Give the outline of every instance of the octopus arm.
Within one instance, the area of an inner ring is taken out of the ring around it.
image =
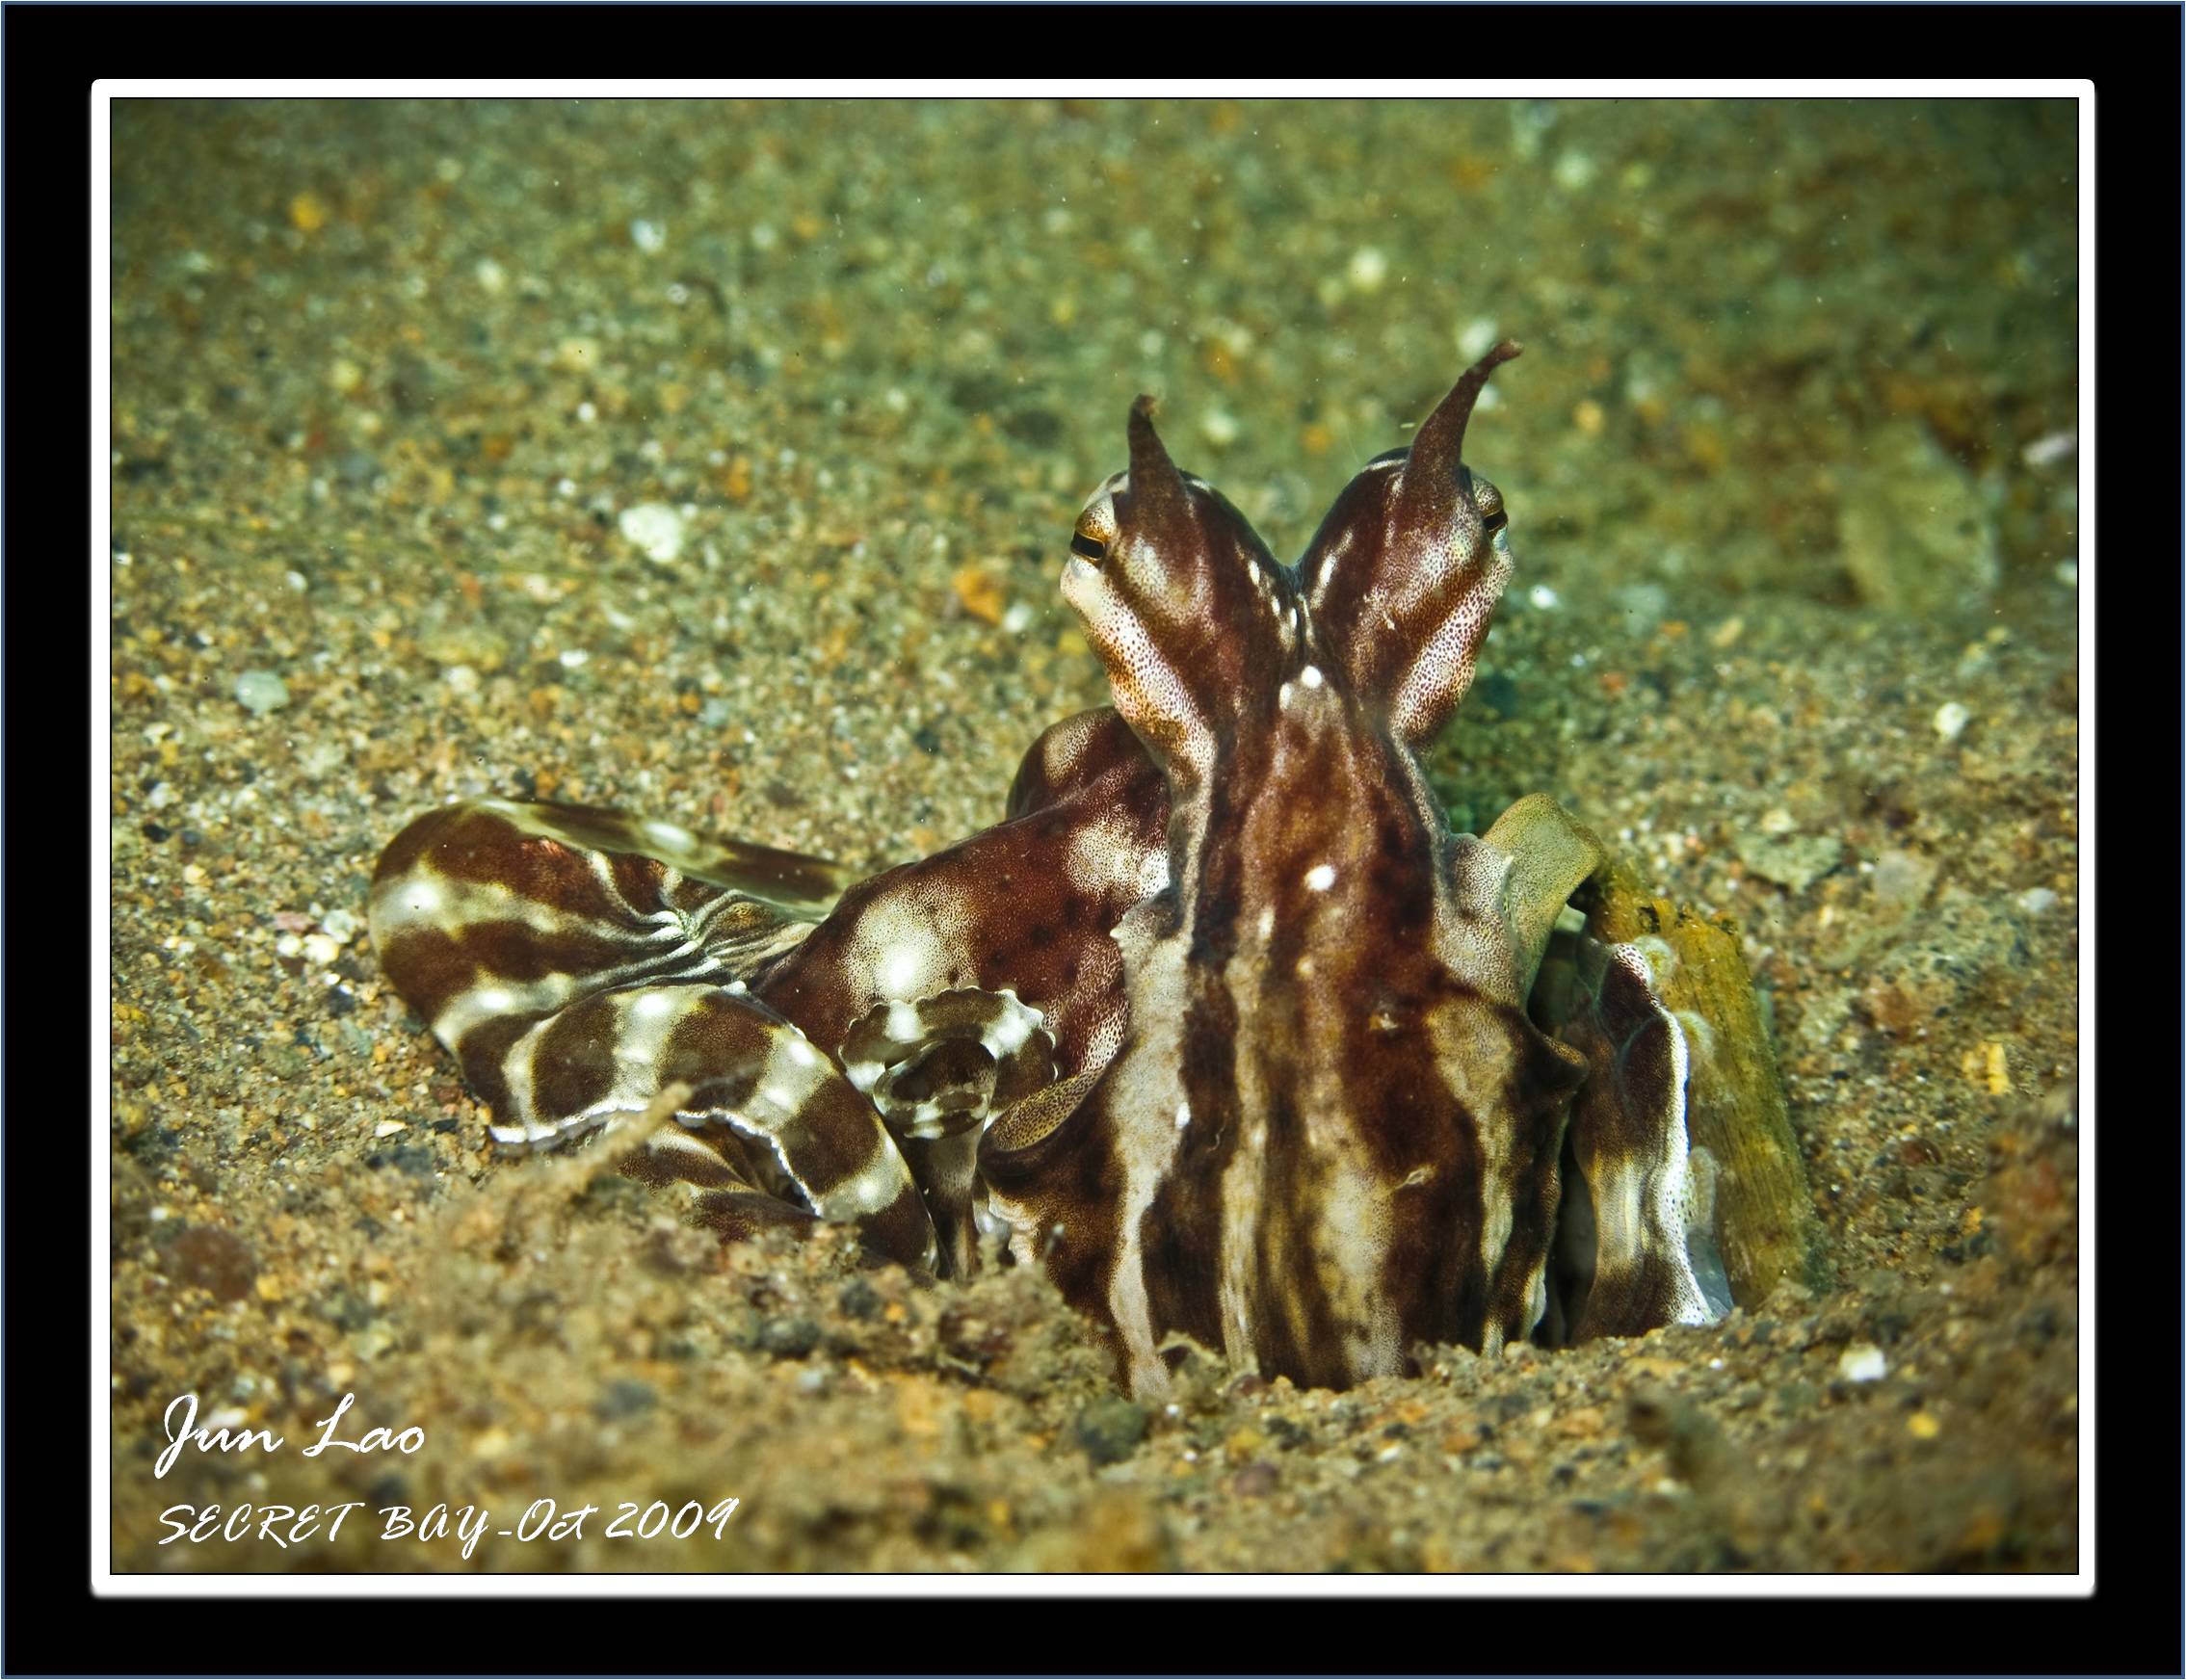
[[[933,1269],[939,1254],[933,1225],[907,1166],[872,1104],[823,1047],[751,992],[750,981],[811,932],[801,916],[838,889],[834,866],[786,853],[702,842],[675,827],[588,808],[481,800],[445,807],[413,822],[383,854],[369,905],[373,941],[395,986],[428,1022],[493,1113],[492,1137],[506,1148],[552,1147],[636,1119],[672,1084],[690,1088],[672,1117],[681,1135],[640,1140],[639,1176],[686,1181],[720,1198],[769,1192],[821,1218],[850,1221],[891,1257]]]

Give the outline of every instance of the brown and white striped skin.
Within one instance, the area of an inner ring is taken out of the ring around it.
[[[1163,766],[1171,789],[1170,884],[1120,928],[1131,1025],[1119,1054],[1082,1103],[1043,1137],[993,1130],[981,1159],[992,1197],[1076,1305],[1112,1325],[1126,1380],[1141,1395],[1164,1388],[1164,1343],[1179,1333],[1263,1371],[1333,1387],[1408,1368],[1418,1345],[1453,1341],[1488,1349],[1531,1334],[1544,1313],[1567,1120],[1589,1056],[1543,1034],[1526,1011],[1547,927],[1509,856],[1488,842],[1448,834],[1417,757],[1462,698],[1492,607],[1511,571],[1498,493],[1462,467],[1459,449],[1475,397],[1506,346],[1466,375],[1405,452],[1373,462],[1342,495],[1297,571],[1277,564],[1236,511],[1167,457],[1143,399],[1131,417],[1131,465],[1095,494],[1081,519],[1064,588],[1108,668],[1119,709]],[[1599,1254],[1589,1330],[1633,1328],[1702,1312],[1698,1286],[1620,1314],[1622,1255]],[[1682,1063],[1659,1056],[1656,1107],[1681,1126]],[[1634,1146],[1621,1138],[1580,1158],[1598,1167]],[[1664,1265],[1690,1277],[1679,1225]],[[1611,1059],[1640,1024],[1619,1014]],[[1652,1241],[1660,1223],[1604,1228]],[[1676,1025],[1657,1008],[1647,1026],[1674,1037]],[[1607,1043],[1587,1008],[1588,1044]]]
[[[1107,668],[1118,706],[1058,723],[1029,752],[1001,825],[849,889],[832,867],[593,811],[476,801],[423,817],[388,849],[372,897],[373,938],[395,984],[459,1057],[508,1142],[555,1142],[639,1114],[674,1080],[694,1095],[627,1170],[704,1188],[706,1217],[731,1234],[772,1217],[850,1219],[893,1258],[960,1275],[996,1254],[1043,1266],[1069,1300],[1108,1330],[1124,1382],[1142,1397],[1163,1393],[1177,1334],[1269,1375],[1335,1387],[1411,1368],[1419,1346],[1453,1341],[1489,1350],[1548,1326],[1590,1336],[1710,1316],[1689,1254],[1683,1037],[1634,950],[1565,933],[1550,1004],[1535,985],[1566,899],[1604,861],[1597,843],[1545,800],[1523,801],[1483,839],[1448,832],[1418,757],[1458,706],[1511,564],[1499,494],[1460,463],[1466,420],[1503,345],[1463,377],[1406,451],[1376,460],[1347,487],[1296,569],[1277,564],[1237,511],[1169,459],[1143,398],[1130,415],[1130,460],[1081,514],[1063,586]]]

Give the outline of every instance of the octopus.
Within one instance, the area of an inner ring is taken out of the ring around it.
[[[1460,454],[1480,391],[1519,347],[1506,341],[1466,371],[1404,447],[1371,459],[1339,495],[1295,566],[1280,564],[1234,506],[1171,459],[1144,396],[1127,416],[1128,461],[1083,507],[1063,561],[1062,591],[1106,671],[1115,704],[1060,721],[1032,743],[993,827],[858,882],[832,863],[601,807],[473,798],[419,816],[384,851],[369,899],[371,937],[390,981],[459,1063],[508,1150],[552,1148],[618,1130],[620,1170],[680,1193],[725,1240],[768,1226],[846,1221],[878,1254],[943,1279],[1006,1265],[1038,1267],[1108,1343],[1121,1385],[1143,1400],[1164,1396],[1191,1347],[1218,1350],[1233,1369],[1331,1389],[1416,1370],[1436,1344],[1567,1343],[1718,1319],[1728,1304],[1697,1197],[1684,1112],[1689,1046],[1640,945],[1599,937],[1584,904],[1610,854],[1593,833],[1543,795],[1522,799],[1479,836],[1451,831],[1422,759],[1461,704],[1513,562],[1505,497]]]

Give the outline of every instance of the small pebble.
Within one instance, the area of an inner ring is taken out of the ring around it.
[[[1218,408],[1208,411],[1201,422],[1201,432],[1210,444],[1217,448],[1225,448],[1235,442],[1240,433],[1239,422],[1225,410]]]
[[[674,508],[659,503],[645,503],[625,510],[619,517],[619,528],[622,536],[655,564],[666,566],[673,564],[681,553],[685,534],[683,518]]]
[[[340,944],[322,932],[314,932],[304,937],[302,942],[302,952],[305,958],[315,966],[324,967],[333,962],[339,955]]]
[[[864,1278],[854,1278],[842,1287],[837,1298],[837,1305],[846,1316],[858,1322],[868,1322],[880,1316],[885,1304],[882,1296]]]
[[[1096,1401],[1080,1411],[1073,1425],[1073,1437],[1094,1465],[1103,1466],[1126,1459],[1146,1435],[1151,1415],[1144,1405],[1119,1398]]]
[[[1972,715],[1965,706],[1956,701],[1949,701],[1938,708],[1933,719],[1934,728],[1940,738],[1946,742],[1954,740],[1966,728]]]
[[[666,229],[662,224],[645,219],[637,219],[630,223],[629,231],[633,244],[642,251],[647,254],[656,254],[664,249],[667,242]]]
[[[1749,872],[1796,893],[1804,893],[1813,882],[1838,866],[1842,857],[1842,844],[1832,836],[1813,835],[1789,838],[1759,833],[1739,833],[1733,838],[1733,853]]]
[[[2017,903],[2020,908],[2030,914],[2040,915],[2053,907],[2057,902],[2057,893],[2046,887],[2035,887],[2018,896]]]
[[[1879,1380],[1887,1373],[1887,1362],[1882,1351],[1872,1344],[1858,1343],[1846,1348],[1838,1363],[1838,1376],[1845,1380],[1861,1383]]]
[[[234,696],[246,709],[259,717],[288,705],[290,697],[289,692],[282,678],[276,672],[260,669],[245,671],[235,680]]]
[[[1279,1475],[1275,1466],[1263,1460],[1256,1460],[1246,1465],[1233,1476],[1231,1483],[1233,1492],[1242,1497],[1251,1498],[1264,1497],[1275,1491],[1279,1482]]]
[[[760,1327],[756,1338],[759,1350],[779,1358],[803,1358],[819,1346],[822,1336],[821,1326],[810,1318],[801,1317],[787,1318],[769,1318]]]
[[[1936,878],[1938,867],[1935,860],[1916,853],[1891,849],[1875,860],[1872,886],[1879,902],[1893,907],[1910,907],[1923,900]]]
[[[460,695],[468,695],[476,693],[480,686],[480,676],[475,669],[467,665],[459,665],[447,669],[443,673],[443,680],[452,691]]]
[[[1591,183],[1596,174],[1596,166],[1589,154],[1576,150],[1568,150],[1560,156],[1552,171],[1553,179],[1558,187],[1567,192],[1581,191]]]
[[[2022,459],[2027,465],[2040,468],[2052,465],[2076,454],[2077,444],[2076,429],[2068,428],[2031,441],[2022,449]]]
[[[988,624],[1000,624],[1007,603],[1001,582],[982,565],[972,564],[960,568],[952,577],[952,588],[961,605],[973,617]]]
[[[1362,293],[1371,294],[1379,291],[1385,281],[1388,270],[1387,259],[1379,249],[1367,247],[1355,251],[1348,264],[1348,278],[1354,288]]]
[[[658,1404],[657,1392],[651,1384],[641,1379],[623,1378],[614,1379],[605,1385],[593,1406],[594,1414],[603,1420],[615,1420],[641,1415],[653,1409]]]

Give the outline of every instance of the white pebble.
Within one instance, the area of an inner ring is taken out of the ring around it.
[[[1355,251],[1348,264],[1348,277],[1352,286],[1359,292],[1370,294],[1379,291],[1386,279],[1388,269],[1387,259],[1377,248],[1367,247]]]
[[[475,669],[467,665],[457,665],[444,670],[443,679],[450,689],[460,695],[474,694],[480,686],[480,676]]]
[[[2029,914],[2042,914],[2054,906],[2057,902],[2057,893],[2046,887],[2035,887],[2020,895],[2017,901],[2020,907]]]
[[[1838,1375],[1845,1380],[1855,1382],[1869,1382],[1879,1380],[1887,1373],[1887,1362],[1882,1351],[1872,1344],[1858,1343],[1848,1347],[1841,1355],[1838,1365]]]
[[[2076,429],[2068,428],[2030,441],[2022,450],[2022,459],[2029,467],[2046,467],[2067,459],[2077,452]]]
[[[1552,610],[1559,606],[1561,597],[1553,588],[1544,584],[1538,584],[1531,587],[1527,597],[1530,605],[1538,610]]]
[[[1945,741],[1955,740],[1965,728],[1973,716],[1966,707],[1956,701],[1950,701],[1939,707],[1934,717],[1933,724],[1939,737]]]
[[[321,924],[323,931],[330,937],[340,943],[346,943],[355,936],[360,926],[357,918],[348,909],[336,909],[326,915]]]
[[[1209,411],[1201,422],[1201,430],[1210,444],[1218,448],[1225,448],[1235,441],[1239,434],[1239,422],[1225,410],[1217,408]]]
[[[1583,151],[1569,150],[1560,156],[1553,168],[1552,176],[1558,186],[1567,192],[1581,191],[1595,177],[1596,167],[1593,159]]]
[[[290,696],[284,681],[277,673],[263,669],[244,671],[236,680],[234,694],[238,702],[255,715],[262,716],[288,704]]]
[[[679,558],[685,536],[683,518],[675,509],[665,504],[647,503],[625,510],[619,517],[619,529],[623,537],[658,565],[671,565]]]
[[[639,249],[648,254],[656,254],[666,247],[666,230],[662,224],[648,220],[639,219],[631,222],[629,229],[632,240]]]
[[[382,1139],[399,1134],[408,1129],[404,1121],[390,1119],[380,1122],[375,1128],[374,1135],[375,1139]]]
[[[304,937],[302,944],[303,954],[307,961],[316,966],[324,967],[334,961],[340,953],[340,944],[323,932],[315,932]]]
[[[473,272],[477,284],[489,295],[497,295],[505,290],[507,283],[507,275],[503,266],[489,256],[478,260]]]

